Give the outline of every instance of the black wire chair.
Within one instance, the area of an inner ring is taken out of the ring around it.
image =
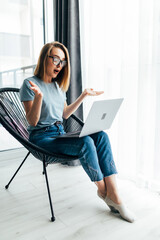
[[[28,124],[25,114],[24,106],[20,100],[19,89],[17,88],[0,88],[0,122],[7,131],[26,148],[28,152],[24,159],[18,168],[9,182],[5,187],[7,189],[14,178],[28,157],[30,153],[38,159],[42,161],[43,165],[43,172],[45,176],[48,194],[51,212],[51,221],[55,221],[55,218],[52,203],[47,172],[46,168],[48,164],[53,163],[64,163],[70,161],[77,160],[79,156],[75,156],[75,157],[67,155],[51,153],[40,147],[32,143],[28,140],[29,134],[27,130]],[[64,120],[64,128],[66,132],[73,131],[80,131],[84,123],[80,119],[74,115],[72,115],[66,120]]]

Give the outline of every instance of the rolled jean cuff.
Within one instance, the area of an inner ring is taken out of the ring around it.
[[[102,177],[101,176],[97,176],[96,180],[95,178],[91,178],[90,176],[91,181],[94,182],[102,181],[105,177],[108,177],[115,174],[118,174],[117,170],[116,172],[108,174]]]
[[[90,176],[90,180],[93,182],[95,182],[102,181],[104,177],[97,176],[97,178],[91,178]]]

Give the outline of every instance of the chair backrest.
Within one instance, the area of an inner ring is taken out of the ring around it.
[[[15,88],[1,88],[0,91],[0,122],[10,134],[14,137],[25,147],[31,152],[33,156],[34,156],[40,160],[45,159],[45,162],[48,163],[64,162],[72,160],[76,160],[79,158],[75,156],[73,156],[75,157],[61,154],[57,154],[49,152],[44,149],[39,147],[28,141],[29,135],[28,130],[27,132],[28,123],[26,119],[26,117],[24,107],[20,99],[19,89]],[[78,118],[74,115],[72,115],[66,120],[64,120],[64,128],[66,132],[70,130],[75,131],[81,130],[82,127],[84,123]]]
[[[2,125],[5,125],[5,128],[7,128],[7,125],[13,127],[8,129],[7,130],[11,133],[12,130],[16,133],[21,136],[25,139],[28,140],[29,134],[27,130],[28,124],[27,120],[26,119],[24,107],[21,101],[20,102],[19,89],[15,88],[3,88],[1,89],[0,90],[0,117]]]
[[[24,139],[28,140],[29,136],[29,134],[27,130],[28,125],[29,125],[27,121],[23,104],[20,100],[19,88],[3,88],[1,89],[0,90],[0,121],[7,130],[13,135],[17,134],[24,138]],[[67,132],[78,131],[82,130],[83,122],[74,115],[70,115],[72,116],[66,120],[64,119],[63,123],[64,129]],[[7,125],[10,126],[11,127],[7,128]],[[7,124],[6,126],[5,124],[6,122]]]

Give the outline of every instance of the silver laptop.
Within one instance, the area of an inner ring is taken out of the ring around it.
[[[56,138],[70,138],[81,137],[89,135],[100,131],[105,130],[110,128],[117,113],[120,107],[123,100],[123,98],[118,98],[120,99],[115,99],[105,100],[95,101],[92,106],[90,110],[86,120],[83,127],[82,127],[81,131],[75,132],[69,132],[65,134],[56,136]]]

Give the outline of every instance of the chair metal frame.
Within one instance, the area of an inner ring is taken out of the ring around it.
[[[43,162],[43,172],[45,176],[50,207],[51,213],[51,222],[55,221],[55,219],[52,202],[47,172],[47,165],[51,163],[62,163],[70,161],[77,160],[79,156],[72,156],[60,154],[51,153],[40,147],[32,143],[28,139],[28,135],[27,128],[28,124],[25,116],[25,112],[24,107],[20,100],[19,95],[19,88],[0,88],[0,122],[5,129],[17,140],[29,151],[18,168],[8,183],[4,188],[8,189],[10,184],[15,177],[30,154],[30,153],[35,157]],[[66,120],[65,124],[66,132],[71,129],[76,130],[80,130],[83,126],[83,121],[73,114]],[[14,114],[14,110],[17,110],[17,114]],[[73,122],[73,126],[69,124]]]

